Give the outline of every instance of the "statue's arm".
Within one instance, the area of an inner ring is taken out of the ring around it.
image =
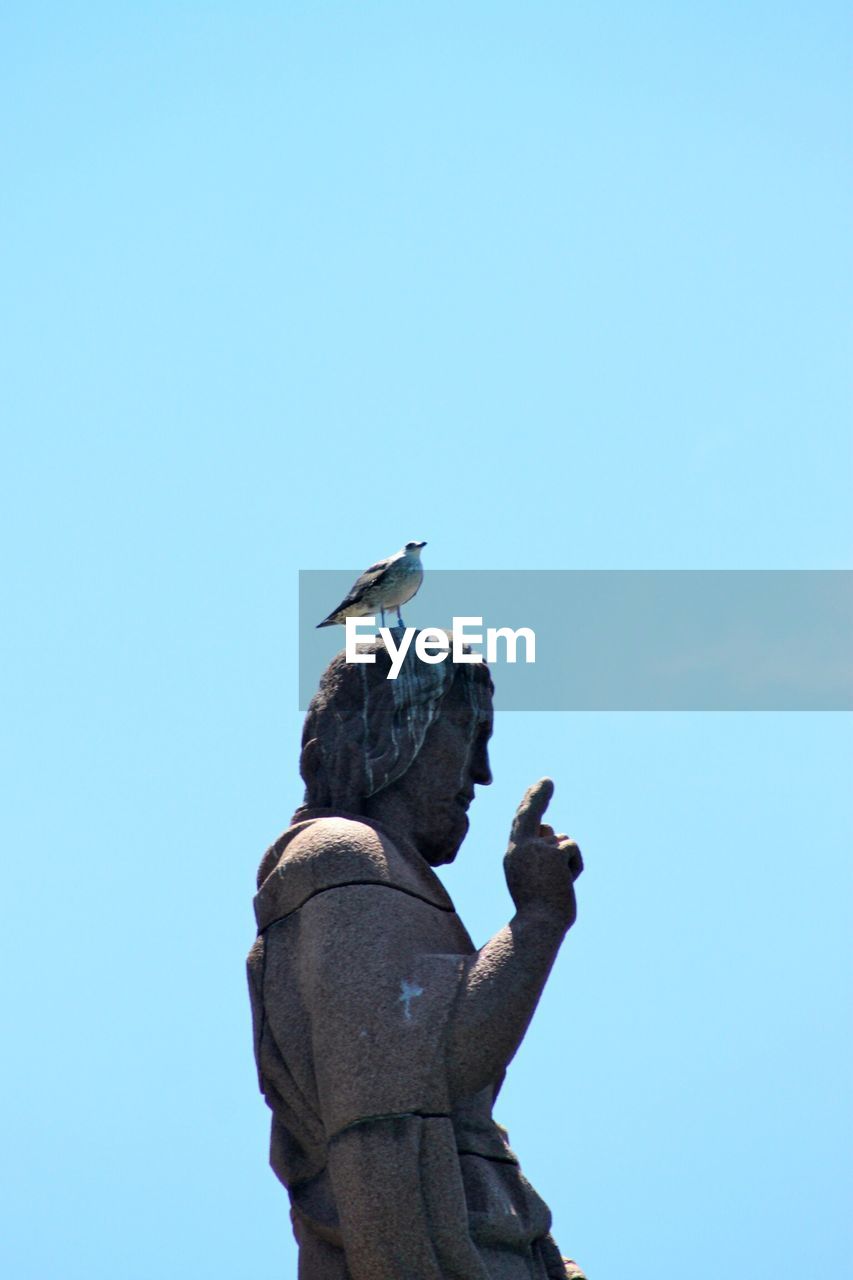
[[[577,914],[573,884],[583,867],[576,844],[540,822],[554,789],[546,778],[529,790],[515,817],[505,864],[506,880],[517,909],[514,918],[465,963],[459,994],[454,1009],[447,1042],[448,1087],[453,1098],[470,1096],[498,1078],[514,1056],[530,1022],[561,943]]]
[[[467,962],[449,1030],[447,1060],[449,1090],[455,1099],[472,1095],[500,1077],[517,1051],[532,1017],[566,930],[558,918],[525,909],[519,913]]]
[[[438,908],[394,887],[350,883],[318,893],[299,910],[299,969],[304,999],[313,1021],[312,1051],[328,1134],[366,1116],[404,1113],[448,1114],[452,1104],[499,1080],[524,1036],[563,938],[577,916],[573,882],[583,867],[576,844],[540,823],[554,788],[547,778],[530,789],[515,815],[504,870],[517,914],[475,954],[447,954],[447,935]],[[356,831],[350,835],[350,842],[371,837]]]

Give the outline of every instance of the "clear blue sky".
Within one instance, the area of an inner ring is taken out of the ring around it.
[[[359,568],[411,538],[427,538],[427,568],[851,568],[849,347],[850,19],[841,3],[315,3],[39,4],[7,3],[0,18],[3,494],[4,904],[3,1196],[0,1271],[16,1280],[220,1280],[296,1274],[284,1195],[266,1166],[267,1113],[255,1088],[244,972],[256,862],[298,802],[295,628],[299,568]],[[512,812],[527,783],[547,772],[558,781],[553,816],[585,849],[579,918],[497,1109],[531,1178],[553,1205],[557,1238],[599,1280],[644,1274],[659,1280],[837,1280],[849,1264],[849,957],[851,724],[847,715],[506,715],[496,723],[493,785],[475,804],[468,847],[445,880],[479,942],[510,914],[499,865]]]

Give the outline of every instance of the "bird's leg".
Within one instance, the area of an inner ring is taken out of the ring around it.
[[[401,629],[405,627],[402,619],[399,604],[396,609],[398,625]]]
[[[380,606],[381,620],[381,627],[385,627],[385,612],[384,607]]]

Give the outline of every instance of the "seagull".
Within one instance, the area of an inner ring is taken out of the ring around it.
[[[321,623],[317,624],[318,628],[344,623],[347,617],[361,617],[374,614],[378,608],[381,615],[381,626],[385,625],[385,609],[396,608],[398,626],[404,627],[399,606],[413,598],[421,585],[423,572],[420,556],[426,541],[409,541],[402,549],[391,556],[372,565],[360,575],[340,605]]]

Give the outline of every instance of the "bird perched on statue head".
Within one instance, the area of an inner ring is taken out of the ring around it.
[[[381,612],[381,626],[385,626],[385,609],[396,609],[398,626],[404,626],[399,607],[414,597],[422,582],[423,570],[420,557],[426,541],[410,541],[397,553],[367,568],[356,581],[343,601],[319,624],[317,628],[344,623],[347,617],[362,617]]]

